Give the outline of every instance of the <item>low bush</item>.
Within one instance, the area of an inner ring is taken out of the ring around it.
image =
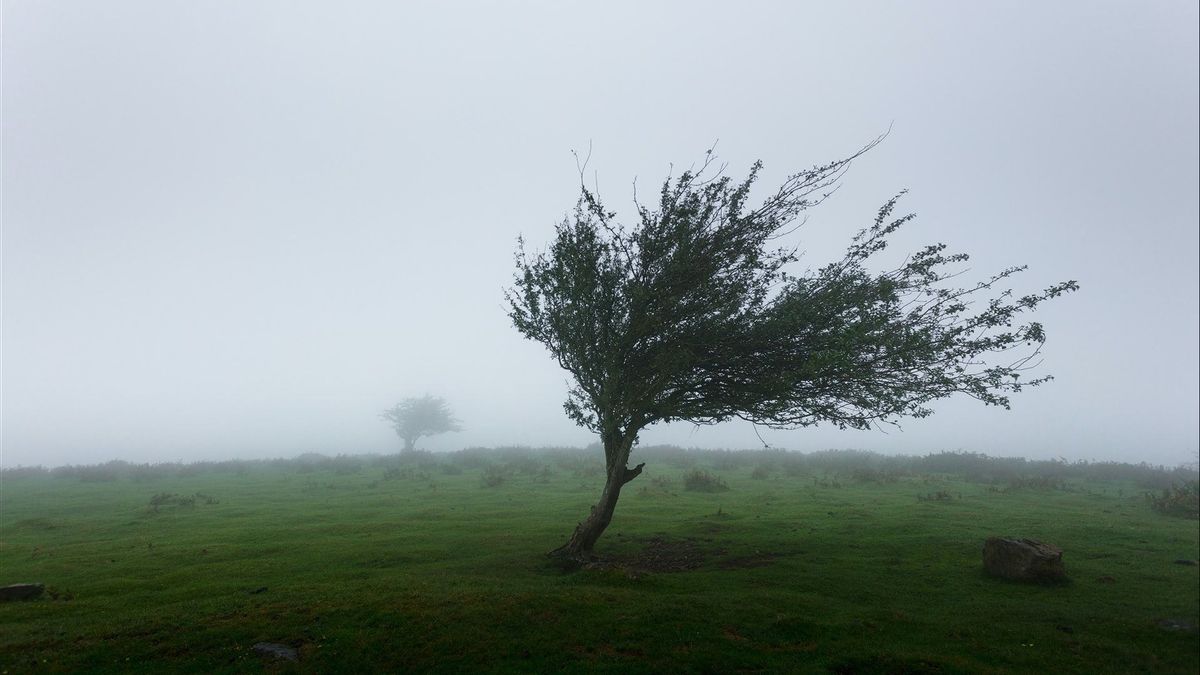
[[[505,484],[507,471],[501,467],[493,465],[485,468],[481,476],[481,486],[487,488],[494,488]]]
[[[1067,491],[1069,488],[1067,481],[1060,478],[1049,476],[1023,476],[1010,479],[1007,484],[1006,491],[1010,491],[1024,489],[1058,490]]]
[[[947,491],[940,490],[939,491],[917,496],[918,501],[927,502],[927,501],[936,502],[948,502],[956,500],[956,496]],[[961,495],[959,495],[958,499],[961,499]]]
[[[684,489],[689,491],[706,492],[716,492],[725,491],[729,489],[727,485],[719,476],[712,474],[707,471],[698,469],[694,469],[684,475]]]
[[[149,501],[149,506],[154,513],[158,513],[162,507],[171,506],[190,508],[198,504],[210,505],[220,503],[216,499],[209,495],[198,493],[188,496],[173,493],[161,492],[152,496]]]
[[[1146,493],[1146,497],[1152,509],[1161,514],[1196,519],[1200,519],[1200,482],[1195,482],[1188,483],[1177,483],[1168,488],[1164,488],[1160,494]]]

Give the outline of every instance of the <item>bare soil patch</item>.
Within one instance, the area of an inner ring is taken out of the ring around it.
[[[585,566],[590,569],[618,569],[635,572],[681,572],[699,568],[710,558],[724,553],[723,549],[714,546],[708,541],[692,538],[674,538],[662,535],[645,538],[642,548],[634,553],[620,554],[602,558]]]
[[[717,563],[718,567],[724,570],[745,569],[763,567],[772,564],[780,555],[770,552],[756,552],[755,554],[743,556],[729,557],[724,558]]]
[[[586,565],[587,569],[614,569],[629,572],[661,573],[682,572],[698,569],[708,562],[713,560],[719,569],[728,570],[755,568],[770,565],[781,555],[773,552],[756,552],[750,555],[726,556],[727,550],[709,538],[698,538],[694,537],[674,538],[664,534],[635,540],[643,545],[635,552],[605,556]]]

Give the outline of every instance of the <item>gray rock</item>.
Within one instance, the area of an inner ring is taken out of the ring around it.
[[[985,569],[991,575],[1013,580],[1026,581],[1057,581],[1065,579],[1066,575],[1062,559],[1062,550],[1055,546],[1031,539],[1019,539],[996,537],[991,537],[986,540],[983,550],[983,561]]]
[[[0,587],[0,602],[36,599],[44,592],[44,585],[39,583],[23,583]]]
[[[1183,632],[1193,632],[1197,630],[1197,626],[1190,621],[1181,619],[1161,619],[1155,622],[1157,626],[1165,630]]]
[[[260,655],[269,656],[290,661],[298,661],[298,650],[290,646],[282,644],[261,642],[253,645],[252,650]]]
[[[1197,566],[1197,561],[1189,559],[1175,559],[1174,564],[1189,566]]]

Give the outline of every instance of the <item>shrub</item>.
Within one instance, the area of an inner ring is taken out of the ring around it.
[[[729,489],[725,482],[718,476],[711,474],[707,471],[698,469],[693,469],[684,475],[684,489],[689,491],[708,492],[717,492],[724,491]]]
[[[955,496],[948,492],[940,489],[939,491],[917,496],[918,501],[950,502],[955,500]]]
[[[1146,493],[1146,497],[1152,509],[1162,514],[1195,519],[1200,519],[1200,482],[1193,482],[1189,483],[1177,483],[1168,488],[1163,489],[1160,494]]]
[[[463,469],[471,469],[480,468],[491,464],[492,460],[489,456],[493,452],[485,448],[474,447],[452,452],[447,455],[447,460],[451,463]]]
[[[37,466],[21,466],[4,468],[0,466],[0,477],[7,480],[37,477],[44,477],[50,475],[50,471],[44,467],[39,465]]]
[[[489,488],[498,487],[504,483],[506,479],[506,471],[501,467],[493,465],[488,467],[482,472],[481,481],[482,487]]]
[[[51,471],[52,475],[59,477],[73,477],[78,479],[82,482],[108,482],[115,481],[119,478],[120,472],[128,467],[128,463],[118,460],[114,460],[104,464],[94,465],[62,466]]]
[[[335,457],[328,460],[324,463],[332,469],[336,475],[347,475],[360,473],[364,467],[360,459],[349,456],[340,454]]]
[[[849,472],[849,478],[854,481],[860,483],[893,483],[898,481],[900,477],[898,471],[887,469],[881,469],[870,467],[854,467]]]
[[[764,480],[770,477],[771,471],[768,467],[760,465],[755,468],[751,474],[751,478],[757,480]]]
[[[161,507],[167,506],[190,507],[194,507],[197,503],[201,504],[210,505],[219,503],[218,500],[209,495],[198,493],[188,496],[173,493],[161,492],[152,496],[149,501],[149,505],[154,513],[158,513]]]
[[[136,482],[147,482],[164,479],[168,476],[173,468],[178,472],[178,465],[160,464],[139,464],[128,467],[129,475],[130,479]]]
[[[1035,489],[1067,491],[1069,488],[1066,481],[1059,478],[1048,476],[1026,476],[1009,479],[1006,491],[1011,491],[1021,489]]]

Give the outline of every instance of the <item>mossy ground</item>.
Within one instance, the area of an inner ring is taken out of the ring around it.
[[[93,482],[50,476],[5,479],[0,497],[0,583],[44,582],[50,592],[41,600],[0,605],[0,672],[227,672],[272,670],[304,672],[840,672],[844,673],[1133,672],[1200,672],[1200,582],[1196,568],[1174,562],[1200,557],[1197,521],[1155,514],[1135,485],[1109,481],[1004,490],[947,476],[907,475],[880,481],[739,467],[708,467],[730,490],[703,494],[682,490],[685,467],[653,462],[627,489],[599,550],[612,564],[566,572],[541,555],[562,542],[600,491],[599,473],[549,459],[500,469],[499,485],[485,487],[484,466],[457,467],[444,463],[408,469],[256,468],[240,473],[206,473]],[[981,571],[981,542],[993,534],[1039,538],[1064,548],[1070,582],[1052,587],[987,579]],[[249,650],[257,642],[287,643],[300,649],[300,663],[270,662]],[[210,495],[217,503],[150,507],[151,497],[161,493]]]

